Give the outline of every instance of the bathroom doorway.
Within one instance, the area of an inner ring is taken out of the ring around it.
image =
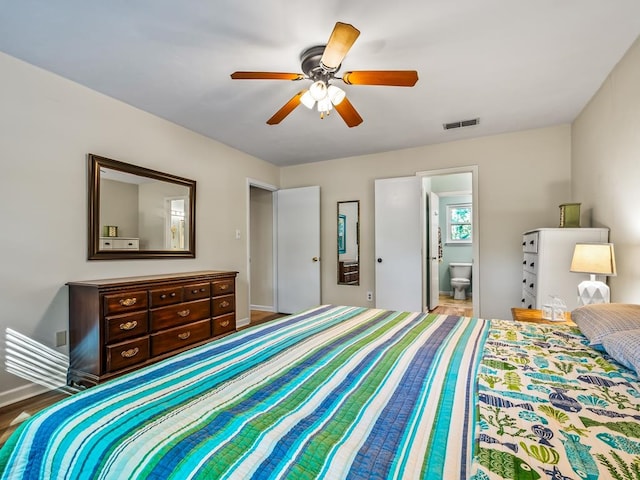
[[[424,297],[427,309],[432,312],[438,308],[457,309],[465,315],[480,315],[479,306],[479,270],[480,264],[479,259],[477,190],[477,166],[469,166],[446,169],[418,172],[417,174],[422,180],[422,195],[425,208],[425,227],[423,245],[424,256],[423,275]],[[451,272],[453,268],[454,276],[461,272],[463,277],[470,276],[467,286],[464,280],[451,282]],[[467,264],[471,268],[463,268]],[[465,275],[469,270],[471,275]]]

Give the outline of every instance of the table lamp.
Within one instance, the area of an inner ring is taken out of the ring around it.
[[[596,280],[596,275],[616,276],[616,270],[613,243],[581,243],[575,245],[575,247],[570,269],[571,272],[590,274],[590,280],[585,280],[578,285],[578,301],[579,305],[584,305],[610,302],[610,289],[606,283]]]

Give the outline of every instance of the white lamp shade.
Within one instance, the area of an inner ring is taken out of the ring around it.
[[[328,95],[331,101],[334,105],[337,105],[341,103],[344,99],[346,95],[346,93],[341,89],[340,88],[333,85],[328,86]]]
[[[317,108],[319,112],[329,112],[333,107],[331,100],[327,97],[325,97],[325,98],[318,101]]]
[[[576,244],[570,270],[571,272],[584,273],[595,275],[605,275],[612,276],[616,275],[615,257],[614,253],[613,244],[609,243],[584,243],[582,244]]]
[[[310,86],[309,91],[311,96],[314,100],[319,101],[327,97],[327,85],[321,80],[315,82]]]
[[[309,109],[313,108],[313,105],[314,107],[316,101],[315,100],[312,96],[309,90],[308,90],[301,96],[300,101],[303,105]]]

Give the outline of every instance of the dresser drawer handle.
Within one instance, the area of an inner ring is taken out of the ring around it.
[[[183,340],[185,340],[189,338],[191,333],[189,332],[191,331],[188,331],[178,334],[178,337]]]
[[[198,289],[194,289],[193,291],[192,289],[192,294],[194,294],[198,293],[199,290]],[[201,290],[199,291],[204,291],[202,290]]]
[[[119,304],[122,306],[130,306],[134,305],[137,301],[137,298],[128,298],[126,299],[121,299],[119,300]]]
[[[185,309],[185,310],[178,311],[177,314],[181,317],[186,317],[190,314],[190,310],[189,309]]]
[[[221,289],[219,290],[225,290],[229,288],[229,285],[227,284],[221,284],[219,288]]]
[[[139,353],[139,349],[140,348],[136,347],[135,348],[124,351],[121,352],[121,356],[125,358],[129,358],[133,357]]]
[[[230,323],[229,319],[224,321],[220,322],[220,326],[223,327],[225,327],[229,325]]]
[[[220,307],[223,308],[225,308],[229,306],[230,304],[229,302],[225,300],[220,303]]]
[[[130,330],[134,329],[137,325],[138,324],[137,321],[128,321],[130,322],[123,323],[119,325],[120,330]]]

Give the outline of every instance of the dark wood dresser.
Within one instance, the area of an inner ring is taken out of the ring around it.
[[[343,284],[359,284],[359,261],[339,261],[339,278],[338,283]]]
[[[114,377],[134,370],[202,344],[236,329],[235,296],[235,279],[238,272],[226,271],[201,271],[189,273],[120,278],[90,281],[69,282],[69,318],[70,364],[67,383],[84,386],[92,386]]]

